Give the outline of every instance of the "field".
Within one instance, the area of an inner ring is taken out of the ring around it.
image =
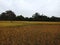
[[[60,45],[60,22],[37,22],[23,21],[12,21],[14,22],[8,21],[0,21],[0,45]]]

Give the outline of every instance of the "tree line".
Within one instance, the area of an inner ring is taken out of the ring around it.
[[[25,17],[21,15],[17,16],[16,15],[13,11],[9,10],[6,11],[0,14],[0,21],[60,21],[60,17],[54,17],[56,16],[49,17],[43,14],[39,14],[37,11],[36,13],[31,16],[33,17]]]

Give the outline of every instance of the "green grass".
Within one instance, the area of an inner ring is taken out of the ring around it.
[[[35,22],[31,21],[33,22],[27,21],[11,21],[13,22],[9,21],[0,21],[0,27],[4,27],[15,26],[19,26],[30,25],[60,25],[60,22]]]

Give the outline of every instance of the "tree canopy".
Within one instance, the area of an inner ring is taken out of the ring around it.
[[[56,16],[49,17],[43,14],[39,14],[37,11],[36,13],[31,16],[33,17],[25,17],[21,15],[17,16],[16,15],[13,11],[9,10],[6,11],[1,13],[0,16],[0,21],[60,21],[60,17],[54,17]]]

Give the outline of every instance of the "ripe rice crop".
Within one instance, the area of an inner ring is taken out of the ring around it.
[[[1,21],[0,24],[0,45],[60,45],[60,22],[34,22],[24,21],[26,22],[22,21],[12,21],[14,22],[6,21],[8,22],[4,21]]]

